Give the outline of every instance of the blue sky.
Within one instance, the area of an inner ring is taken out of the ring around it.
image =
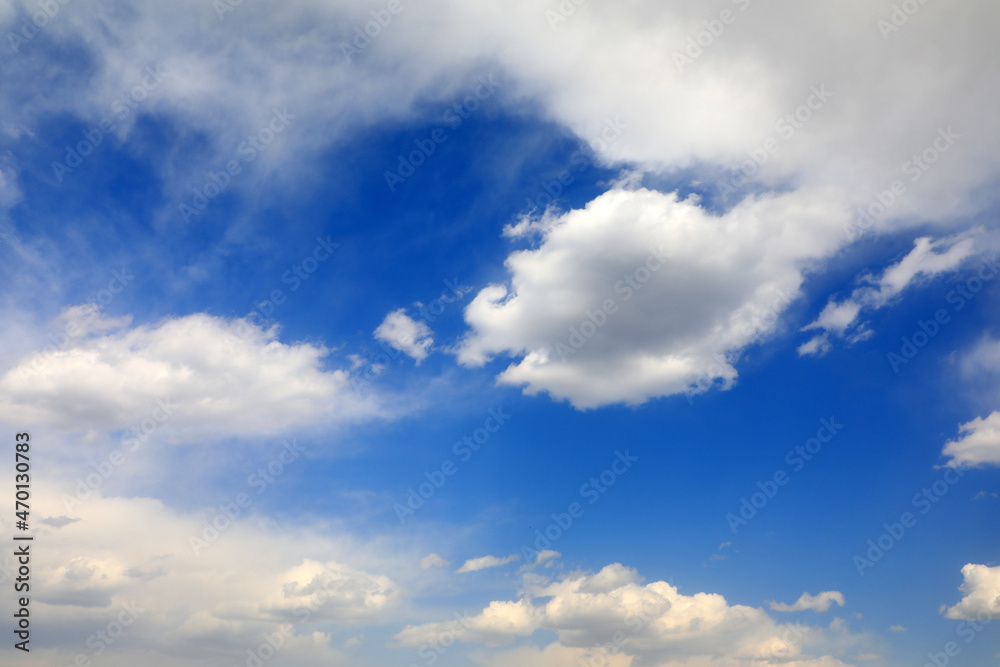
[[[28,430],[32,438],[32,631],[29,654],[5,643],[0,663],[22,665],[370,665],[814,667],[990,664],[998,655],[1000,460],[1000,351],[996,109],[997,11],[991,4],[843,3],[834,8],[748,1],[599,3],[289,2],[276,6],[187,0],[172,5],[51,1],[0,5],[4,81],[0,121],[0,418],[8,438]],[[1,560],[6,612],[16,609],[8,561]],[[0,522],[15,534],[11,487]]]

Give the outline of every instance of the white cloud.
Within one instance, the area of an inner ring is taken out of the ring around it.
[[[554,551],[555,550],[541,550],[537,555],[534,565],[537,565],[545,563],[553,559],[559,558],[561,556],[560,552]]]
[[[0,421],[50,425],[69,430],[133,428],[145,420],[163,422],[177,436],[272,434],[299,427],[372,418],[382,412],[374,398],[361,398],[351,390],[347,371],[322,369],[329,350],[308,343],[286,344],[279,341],[275,327],[266,330],[242,320],[230,320],[198,314],[127,328],[128,319],[94,319],[94,311],[71,307],[58,320],[78,325],[83,334],[67,338],[65,345],[26,357],[0,377]]]
[[[800,356],[815,355],[820,355],[824,354],[830,350],[832,346],[827,334],[821,334],[813,337],[806,342],[797,347],[797,351]]]
[[[990,410],[1000,405],[1000,340],[987,334],[959,356],[958,367],[964,386],[968,389],[968,393],[976,397],[976,405],[980,411]]]
[[[980,194],[997,176],[1000,133],[989,110],[996,107],[999,83],[964,74],[1000,57],[1000,48],[992,38],[993,6],[986,0],[963,2],[951,22],[933,20],[944,10],[928,5],[888,43],[875,27],[889,9],[859,0],[839,4],[836,31],[798,30],[799,26],[829,24],[827,9],[807,3],[735,3],[735,22],[689,66],[679,68],[674,60],[716,14],[695,0],[664,4],[648,0],[621,5],[579,7],[553,30],[542,7],[529,0],[517,0],[501,6],[430,0],[413,12],[407,3],[362,53],[347,61],[340,46],[371,18],[366,9],[345,1],[296,0],[278,5],[240,6],[219,22],[211,6],[191,0],[166,8],[156,2],[133,0],[129,12],[109,12],[87,1],[88,11],[64,11],[44,29],[47,38],[83,49],[96,72],[56,83],[45,95],[20,96],[10,125],[29,128],[52,113],[72,113],[95,127],[113,99],[134,86],[146,62],[163,65],[170,74],[142,108],[214,140],[209,156],[232,152],[246,134],[260,127],[273,105],[294,104],[295,130],[255,165],[295,184],[312,156],[347,137],[360,125],[415,117],[415,104],[463,94],[484,62],[504,73],[504,91],[591,142],[600,155],[663,172],[697,166],[717,178],[719,168],[752,165],[751,177],[769,187],[793,184],[834,186],[847,193],[852,204],[868,205],[899,179],[906,191],[893,199],[878,228],[936,218],[950,221],[981,206],[991,196]],[[32,59],[9,59],[2,71],[13,95],[51,63],[35,48]],[[961,136],[924,169],[903,166],[934,143],[942,118]],[[204,174],[203,164],[164,169],[169,193],[184,193],[187,174]],[[620,117],[627,128],[614,142],[600,138],[609,120]],[[750,159],[770,137],[779,143],[758,169]],[[782,118],[804,108],[810,120],[778,129]],[[804,107],[817,88],[833,94],[817,108]],[[946,63],[934,57],[926,45],[954,54]],[[127,136],[134,118],[116,131]],[[657,85],[649,85],[649,71],[657,71]],[[841,29],[862,37],[842,40]],[[258,177],[249,177],[239,186],[252,187]],[[447,44],[434,37],[449,34]]]
[[[714,17],[696,0],[664,4],[652,1],[580,7],[553,29],[537,2],[519,0],[501,5],[432,0],[398,14],[362,52],[348,62],[340,46],[372,17],[356,3],[296,0],[278,5],[239,6],[221,22],[205,3],[193,0],[174,5],[135,0],[125,12],[109,12],[82,0],[92,11],[64,11],[46,27],[46,38],[84,50],[95,71],[61,80],[44,95],[20,96],[5,106],[19,114],[8,122],[24,132],[52,115],[69,114],[94,127],[108,112],[109,101],[134,86],[143,62],[163,65],[169,74],[142,108],[143,112],[213,142],[203,157],[172,165],[173,153],[158,154],[167,205],[162,219],[177,221],[176,205],[248,135],[261,127],[275,106],[289,105],[297,117],[280,142],[275,141],[234,188],[253,188],[270,174],[280,193],[315,184],[314,159],[371,124],[425,121],[471,89],[483,68],[495,70],[504,82],[498,96],[518,111],[527,107],[588,141],[603,162],[658,175],[692,174],[707,189],[730,178],[729,170],[746,166],[759,191],[776,192],[717,219],[691,204],[664,205],[634,194],[622,217],[678,218],[688,207],[693,221],[678,238],[671,283],[622,320],[648,319],[633,332],[607,330],[570,364],[556,363],[543,352],[574,325],[560,297],[589,308],[589,290],[531,278],[540,261],[514,268],[513,285],[482,290],[463,357],[470,364],[505,352],[523,359],[500,377],[502,381],[553,394],[583,407],[619,402],[634,403],[687,390],[693,380],[729,386],[737,376],[731,359],[755,337],[738,332],[747,319],[777,311],[759,330],[760,338],[772,334],[784,306],[771,307],[767,291],[776,284],[796,295],[805,268],[815,269],[845,244],[858,207],[882,206],[871,229],[885,231],[929,223],[950,233],[962,218],[988,209],[1000,170],[1000,129],[991,113],[1000,98],[1000,83],[968,75],[1000,57],[1000,45],[992,36],[993,5],[987,0],[964,2],[951,21],[933,20],[939,7],[922,7],[922,18],[883,38],[875,27],[889,10],[860,0],[839,4],[835,31],[800,30],[799,25],[828,25],[827,8],[806,3],[735,3],[735,24],[692,63],[678,68],[677,55]],[[605,263],[592,245],[555,242],[566,234],[552,228],[542,248],[600,292],[643,259],[624,253]],[[9,91],[21,90],[55,64],[36,48],[33,60],[11,59],[0,64]],[[426,356],[429,340],[416,334],[395,339],[418,361]],[[549,223],[521,219],[509,236],[545,232]],[[603,212],[618,195],[614,190],[591,204]],[[620,245],[644,247],[644,239],[627,231]],[[657,320],[669,320],[666,335],[652,340]],[[530,327],[518,310],[542,317],[543,324]],[[821,352],[822,339],[801,346],[804,354]],[[115,130],[126,139],[134,118]],[[938,50],[955,54],[946,63],[933,55]],[[687,254],[694,250],[707,252],[703,262]],[[806,248],[794,229],[818,246]],[[932,154],[920,168],[912,158]],[[657,72],[657,85],[649,85],[649,71]],[[862,38],[839,39],[845,30]]]
[[[817,612],[824,612],[828,611],[832,603],[836,602],[839,606],[843,607],[845,603],[842,593],[835,591],[826,591],[813,596],[805,591],[796,602],[791,605],[769,601],[768,603],[772,610],[783,612],[793,612],[807,610],[811,610]]]
[[[844,664],[829,656],[809,656],[809,648],[820,646],[834,637],[853,648],[860,640],[846,632],[844,621],[837,621],[826,630],[803,626],[778,625],[762,610],[740,605],[729,605],[721,595],[702,593],[683,595],[666,582],[658,581],[643,585],[635,571],[615,563],[594,574],[572,573],[551,584],[534,576],[519,600],[491,602],[480,614],[463,619],[454,634],[459,641],[500,647],[543,628],[556,633],[559,641],[543,650],[542,655],[557,656],[552,663],[546,663],[529,648],[477,658],[485,665],[510,665],[512,656],[524,656],[527,665],[556,664],[600,654],[611,633],[622,631],[614,653],[622,666],[632,664],[626,658],[647,664],[724,666],[758,659],[763,664],[814,666]],[[456,621],[408,626],[394,637],[404,646],[419,646],[453,627]]]
[[[978,417],[959,426],[960,437],[945,444],[942,454],[951,458],[946,465],[953,467],[968,465],[973,466],[983,464],[1000,465],[1000,411],[995,411],[984,418]]]
[[[989,375],[1000,374],[1000,340],[984,337],[970,350],[963,355],[960,361],[960,369],[964,377],[969,378],[984,374]]]
[[[991,567],[984,565],[969,563],[962,568],[963,582],[959,589],[965,595],[959,602],[945,611],[947,617],[953,619],[980,620],[984,618],[990,618],[994,619],[1000,617],[1000,566]]]
[[[463,573],[478,571],[483,569],[501,566],[520,559],[520,554],[512,554],[502,558],[489,555],[470,559],[466,561],[456,572]]]
[[[833,193],[801,190],[791,194],[749,198],[721,217],[709,214],[693,199],[681,201],[674,195],[619,185],[579,210],[567,212],[548,228],[538,248],[513,252],[505,263],[511,275],[510,285],[491,285],[480,291],[464,311],[471,330],[459,346],[459,360],[466,365],[480,365],[498,353],[519,358],[498,376],[501,383],[526,386],[526,393],[545,391],[582,409],[615,403],[639,404],[653,397],[732,386],[737,374],[732,362],[742,349],[775,333],[783,309],[798,295],[806,267],[836,250],[843,242],[841,207]]]
[[[13,158],[9,155],[0,155],[0,212],[4,212],[20,201],[23,196],[23,192],[20,187],[17,172],[13,162]]]
[[[982,251],[983,235],[976,233],[962,233],[936,240],[926,237],[916,239],[913,249],[901,259],[888,267],[878,277],[868,274],[861,276],[859,280],[867,284],[854,290],[848,298],[838,302],[831,299],[814,322],[803,327],[802,331],[819,330],[823,332],[798,347],[799,356],[812,355],[821,355],[830,349],[829,339],[831,335],[846,339],[852,343],[867,337],[871,332],[859,319],[863,311],[869,312],[887,306],[892,299],[908,288],[943,274],[958,270],[968,258]]]
[[[437,568],[446,567],[451,563],[436,553],[432,553],[420,560],[419,564],[420,568],[426,570],[435,567]]]
[[[275,664],[346,665],[352,662],[331,646],[333,633],[392,618],[405,596],[400,586],[386,574],[371,571],[382,557],[368,545],[353,543],[348,535],[330,535],[329,525],[288,529],[255,517],[239,517],[196,553],[189,543],[192,537],[205,538],[204,514],[174,511],[153,498],[107,498],[97,493],[66,511],[58,487],[36,487],[37,512],[50,515],[69,514],[75,521],[55,527],[39,525],[35,532],[48,546],[32,556],[32,581],[39,583],[34,610],[60,632],[53,646],[14,660],[10,646],[0,649],[0,662],[34,665],[72,664],[80,651],[94,659],[85,639],[117,617],[124,603],[139,609],[137,622],[128,627],[107,654],[107,664],[117,667],[140,663],[160,667],[202,665],[207,658],[221,664],[245,663],[248,651],[276,634],[283,644],[276,653]],[[11,554],[0,556],[0,572],[11,573],[16,566]],[[0,529],[12,530],[10,523],[0,518]],[[208,517],[221,516],[216,508]]]
[[[531,646],[525,646],[497,653],[478,652],[472,656],[476,664],[488,667],[578,667],[591,664],[600,665],[604,667],[631,667],[633,661],[630,657],[620,654],[604,654],[583,648],[567,647],[556,642],[542,648]]]
[[[394,348],[412,357],[418,364],[428,356],[428,352],[433,344],[432,332],[426,323],[415,321],[406,314],[403,308],[389,313],[373,334],[377,339],[385,342]]]
[[[289,622],[295,620],[296,612],[303,607],[311,609],[315,619],[359,622],[365,620],[372,621],[399,599],[399,587],[385,575],[374,575],[334,562],[320,562],[306,559],[301,564],[282,573],[279,578],[280,592],[259,601],[259,609],[264,613]]]

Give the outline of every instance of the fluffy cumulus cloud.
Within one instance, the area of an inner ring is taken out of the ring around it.
[[[960,587],[963,597],[957,604],[945,610],[945,614],[948,618],[955,619],[977,620],[994,619],[1000,617],[1000,566],[991,567],[984,565],[969,563],[962,568],[963,582]]]
[[[469,559],[456,571],[460,573],[465,573],[477,571],[484,569],[502,566],[520,559],[520,554],[512,554],[503,558],[490,555]]]
[[[804,327],[803,331],[820,330],[818,334],[798,348],[799,355],[822,354],[830,348],[829,336],[845,338],[852,343],[865,338],[873,332],[859,319],[863,311],[872,311],[886,306],[895,297],[908,288],[943,274],[958,270],[969,257],[984,250],[984,242],[993,238],[984,240],[982,230],[971,233],[963,233],[935,240],[928,237],[918,238],[910,252],[897,262],[889,266],[877,276],[866,274],[858,279],[865,285],[854,290],[847,299],[840,301],[830,300],[815,321]],[[998,270],[990,265],[993,272]]]
[[[714,385],[728,388],[738,375],[732,363],[743,348],[777,331],[780,313],[798,296],[806,267],[842,244],[841,202],[830,192],[801,190],[790,194],[748,198],[723,215],[710,215],[694,197],[686,199],[623,183],[581,208],[556,217],[543,226],[539,247],[513,252],[505,262],[511,275],[509,285],[494,284],[480,291],[464,312],[471,331],[459,347],[459,360],[466,365],[482,364],[496,353],[519,358],[500,375],[500,382],[525,386],[529,393],[544,391],[584,408],[619,402],[640,403],[652,397],[704,391]]]
[[[987,209],[1000,169],[1000,129],[991,113],[1000,97],[1000,82],[970,75],[1000,57],[996,12],[989,0],[975,0],[953,7],[927,5],[901,28],[888,23],[890,8],[858,0],[838,4],[836,13],[811,3],[723,3],[734,19],[704,45],[705,21],[718,21],[719,10],[693,0],[545,8],[530,0],[495,5],[439,0],[408,4],[360,48],[345,48],[372,18],[368,9],[346,1],[295,0],[277,5],[231,5],[220,17],[210,4],[194,0],[172,5],[135,0],[128,11],[112,11],[90,0],[65,7],[17,57],[1,62],[11,133],[31,132],[42,119],[68,114],[96,127],[116,99],[147,77],[138,63],[154,63],[165,72],[143,96],[141,113],[168,121],[196,136],[212,138],[212,150],[178,165],[170,154],[154,167],[164,178],[164,220],[178,220],[176,206],[217,162],[285,106],[295,119],[233,189],[252,188],[268,175],[290,192],[310,182],[311,159],[375,122],[422,121],[446,102],[470,93],[483,71],[500,72],[500,97],[512,104],[523,102],[587,142],[602,162],[657,176],[683,174],[730,206],[752,191],[785,192],[746,201],[721,217],[709,215],[697,204],[654,192],[612,190],[558,225],[537,252],[511,254],[512,285],[485,288],[468,314],[471,331],[461,358],[474,364],[495,353],[521,358],[500,380],[568,399],[581,407],[617,402],[635,403],[688,389],[693,384],[729,386],[737,374],[731,360],[750,342],[775,330],[775,317],[756,325],[753,318],[784,309],[772,301],[795,296],[805,268],[831,256],[860,232],[880,232],[918,224],[948,228]],[[633,302],[569,360],[557,359],[550,349],[610,296],[619,280],[645,263],[645,253],[662,243],[672,258]],[[41,97],[19,83],[38,79],[54,65],[42,39],[73,46],[86,55],[87,76],[59,78]],[[400,319],[385,332],[418,361],[426,356],[430,337]],[[610,238],[611,258],[600,257],[589,232],[609,234],[621,222],[622,238]],[[857,315],[849,309],[826,314],[830,326],[845,326]],[[571,272],[583,285],[546,274],[542,260]],[[137,113],[113,130],[124,140],[130,134]],[[812,340],[802,352],[821,352],[823,341]],[[24,16],[8,14],[10,26]]]
[[[790,605],[785,603],[780,603],[772,601],[767,602],[772,610],[783,612],[793,612],[807,610],[811,610],[817,612],[824,612],[828,611],[834,602],[843,608],[845,603],[843,594],[837,591],[824,591],[814,596],[805,591],[796,602]]]
[[[778,625],[762,609],[730,604],[720,595],[704,593],[684,595],[665,581],[643,584],[635,571],[614,563],[593,574],[575,572],[553,582],[534,575],[526,579],[524,596],[515,601],[494,601],[479,614],[448,622],[409,626],[395,636],[397,641],[406,646],[420,646],[449,631],[460,641],[502,647],[543,628],[556,634],[559,640],[542,650],[523,647],[479,657],[483,665],[511,665],[517,657],[525,661],[516,664],[569,664],[573,661],[602,659],[625,666],[639,659],[643,664],[720,666],[755,660],[762,665],[838,666],[846,664],[833,655],[816,655],[810,652],[831,642],[833,634],[848,644],[861,640],[845,631],[841,620],[824,629],[798,625]]]
[[[1000,465],[1000,412],[996,411],[984,418],[978,417],[959,426],[960,435],[958,439],[948,442],[943,449],[943,455],[951,458],[946,465],[954,467],[969,465],[973,466],[983,464]]]
[[[41,516],[65,516],[73,521],[39,526],[36,534],[47,546],[32,557],[32,583],[38,585],[34,611],[61,635],[60,648],[32,645],[31,653],[14,659],[8,646],[0,654],[0,662],[33,665],[73,664],[80,653],[93,662],[100,630],[113,637],[114,649],[100,659],[115,667],[141,663],[159,667],[202,664],[209,659],[221,664],[245,664],[251,652],[275,655],[268,665],[347,665],[350,661],[336,648],[364,623],[387,618],[403,598],[401,587],[385,574],[370,571],[376,558],[363,546],[310,529],[283,529],[272,524],[241,517],[230,521],[217,510],[207,514],[178,512],[151,498],[109,498],[96,494],[66,510],[58,488],[37,488],[35,511]],[[0,559],[5,579],[16,566],[10,553]],[[136,538],[148,535],[154,525],[156,539]]]
[[[173,433],[244,435],[276,433],[290,428],[369,418],[380,413],[373,399],[360,397],[351,390],[347,371],[323,369],[328,350],[308,343],[286,344],[279,341],[276,328],[264,329],[242,320],[227,320],[202,314],[169,319],[150,325],[128,327],[128,319],[107,319],[94,309],[76,307],[66,310],[55,324],[60,343],[23,358],[0,377],[0,420],[25,424],[40,424],[72,429],[112,429],[133,427],[145,420],[168,424]]]
[[[374,333],[375,338],[412,357],[418,364],[426,358],[433,343],[432,333],[427,323],[415,321],[407,315],[404,309],[399,309],[388,314]]]

